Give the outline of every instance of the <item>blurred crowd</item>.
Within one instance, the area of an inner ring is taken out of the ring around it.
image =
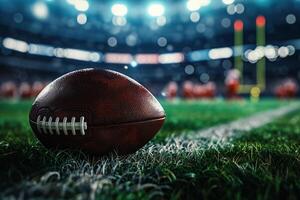
[[[281,98],[292,98],[296,96],[299,87],[296,81],[291,79],[286,79],[281,82],[275,87],[274,92],[276,96],[276,97]]]
[[[237,99],[241,98],[240,93],[240,75],[239,70],[229,70],[224,81],[224,85],[222,85],[222,88],[218,88],[216,83],[212,81],[205,83],[195,82],[187,80],[181,83],[181,85],[174,81],[169,82],[164,88],[162,93],[167,99],[171,100],[176,98],[191,99],[214,99],[217,95],[221,95],[228,99]],[[7,81],[0,84],[0,98],[9,99],[31,99],[37,96],[43,89],[48,83],[46,82],[36,81],[31,83],[27,82],[23,82],[17,83],[13,81]],[[299,87],[296,81],[292,79],[284,79],[276,84],[273,88],[273,95],[281,99],[293,98],[297,96],[297,94]]]
[[[36,81],[31,84],[27,82],[22,82],[18,84],[12,81],[9,81],[2,83],[0,87],[0,96],[1,98],[12,99],[30,99],[35,97],[42,91],[46,84],[46,83],[38,81]]]
[[[180,87],[176,82],[172,81],[166,85],[163,93],[166,98],[170,100],[174,99],[178,97],[181,97],[185,99],[211,99],[215,98],[218,92],[217,85],[213,82],[208,82],[204,84],[197,82],[187,81],[183,82]],[[225,89],[221,92],[224,97],[228,99],[240,99],[239,91],[241,83],[240,82],[240,75],[239,71],[234,69],[229,71],[226,76],[224,83]],[[273,95],[281,99],[295,98],[297,94],[299,88],[297,82],[292,79],[285,79],[276,85],[273,92]]]

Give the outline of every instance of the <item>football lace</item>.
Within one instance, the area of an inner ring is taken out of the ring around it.
[[[77,121],[76,123],[76,118],[72,117],[70,122],[69,123],[67,117],[62,118],[64,119],[60,123],[60,118],[56,116],[55,120],[50,116],[47,121],[46,115],[45,117],[44,115],[43,117],[39,115],[37,118],[37,126],[38,132],[46,134],[48,134],[55,135],[53,134],[62,135],[69,135],[69,131],[71,131],[71,135],[77,135],[76,132],[77,130],[80,131],[80,135],[85,135],[85,130],[87,130],[87,122],[85,122],[85,120],[84,116],[81,116],[79,122]]]

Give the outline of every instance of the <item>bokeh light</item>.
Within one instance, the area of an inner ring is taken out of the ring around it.
[[[39,19],[43,19],[42,20],[47,18],[49,13],[48,8],[46,4],[42,2],[37,2],[33,4],[32,8],[32,12],[35,17]]]
[[[164,14],[165,10],[164,6],[162,4],[156,3],[155,4],[151,4],[148,8],[148,14],[151,16],[155,17],[162,16]]]
[[[120,16],[122,17],[126,15],[128,11],[127,7],[123,4],[114,4],[111,9],[112,14],[116,16]]]

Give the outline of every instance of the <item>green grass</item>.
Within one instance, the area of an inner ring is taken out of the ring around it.
[[[170,136],[170,134],[178,135],[185,131],[193,131],[198,130],[209,127],[215,125],[228,122],[237,119],[241,117],[248,116],[254,113],[263,111],[287,104],[287,102],[282,101],[266,100],[258,102],[252,102],[244,100],[236,101],[229,101],[218,100],[214,101],[201,101],[200,103],[196,101],[192,101],[188,102],[184,101],[172,102],[174,103],[166,102],[161,102],[166,112],[167,120],[162,129],[155,139],[164,139]]]
[[[253,103],[246,101],[228,102],[224,101],[202,102],[162,102],[167,114],[167,119],[163,128],[152,141],[136,153],[127,157],[118,157],[114,155],[103,158],[90,157],[80,152],[49,151],[41,146],[33,136],[27,122],[27,117],[31,102],[20,102],[12,103],[4,101],[0,102],[0,177],[0,197],[17,197],[21,194],[28,198],[65,198],[72,199],[76,198],[117,199],[149,199],[153,198],[162,199],[216,199],[220,198],[235,199],[267,199],[292,197],[298,197],[300,186],[300,155],[300,111],[295,112],[283,118],[263,127],[241,135],[225,145],[208,145],[207,141],[203,141],[199,139],[189,140],[179,135],[186,131],[192,135],[192,131],[223,123],[261,111],[274,108],[289,103],[269,100]]]

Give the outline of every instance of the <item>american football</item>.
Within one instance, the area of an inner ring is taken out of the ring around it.
[[[152,138],[161,127],[165,118],[165,114],[163,108],[153,95],[148,90],[138,83],[126,76],[116,72],[108,70],[101,70],[87,69],[69,73],[55,80],[42,90],[34,102],[30,114],[30,123],[33,130],[39,140],[47,147],[78,149],[100,155],[107,154],[115,151],[121,154],[126,154],[134,152],[141,147]]]
[[[0,0],[0,200],[65,200],[247,200],[300,199],[300,0]]]

